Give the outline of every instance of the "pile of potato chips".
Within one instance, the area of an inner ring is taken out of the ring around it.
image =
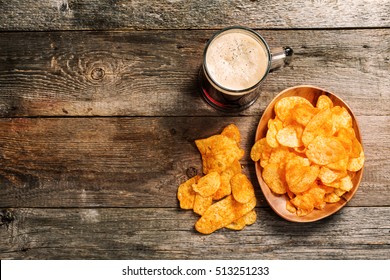
[[[242,172],[239,161],[244,155],[244,151],[239,147],[241,139],[240,133],[236,125],[231,124],[224,128],[221,134],[215,135],[205,139],[196,140],[195,143],[202,157],[203,171],[204,177],[197,175],[191,178],[179,186],[177,194],[181,209],[193,209],[193,211],[201,216],[195,225],[195,229],[199,232],[205,234],[209,234],[219,229],[224,228],[235,230],[241,230],[247,225],[253,224],[256,220],[256,213],[254,209],[256,202],[255,194],[253,186],[249,180]]]
[[[352,178],[363,166],[365,158],[362,146],[356,137],[352,118],[347,109],[334,105],[331,99],[325,95],[321,95],[317,100],[315,106],[306,99],[298,96],[284,97],[274,105],[275,118],[269,120],[266,136],[255,143],[251,150],[251,157],[254,162],[259,161],[263,169],[262,174],[263,180],[274,193],[280,195],[287,194],[288,198],[286,207],[288,211],[299,216],[304,216],[310,213],[315,209],[323,209],[327,203],[334,203],[340,200],[341,196],[353,188]]]

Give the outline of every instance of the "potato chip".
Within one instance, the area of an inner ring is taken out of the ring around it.
[[[223,135],[233,140],[239,145],[241,140],[241,135],[238,128],[235,124],[231,124],[227,126],[226,126],[221,133],[221,135]]]
[[[298,156],[294,156],[296,157],[291,158],[286,165],[285,172],[285,177],[289,190],[296,194],[301,193],[308,189],[312,183],[316,180],[317,176],[318,176],[319,170],[318,166],[310,166],[310,163],[308,159]]]
[[[290,167],[293,168],[297,166],[310,166],[310,161],[306,158],[300,156],[294,155],[296,156],[292,156],[286,165],[287,168],[287,165],[290,169]]]
[[[242,167],[239,161],[237,160],[235,160],[229,168],[230,169],[231,169],[234,174],[238,174],[241,173],[242,169]]]
[[[297,214],[300,216],[302,216],[298,213],[301,211],[305,211],[306,215],[314,210],[314,202],[309,194],[302,194],[298,195],[293,199],[290,200],[294,207],[295,206],[297,209]]]
[[[347,157],[346,151],[343,146],[340,142],[336,137],[327,137],[319,135],[307,146],[306,155],[309,160],[319,165],[326,165],[340,160]]]
[[[216,138],[220,136],[215,135],[207,138],[195,140],[195,143],[199,151],[202,156],[205,155],[210,154],[210,152],[211,148],[215,145],[214,142],[216,142]]]
[[[340,196],[339,196],[333,192],[332,193],[326,194],[324,200],[325,202],[330,203],[335,203],[339,201],[340,201]]]
[[[331,99],[326,95],[321,95],[317,100],[316,104],[316,108],[320,109],[321,110],[331,109],[333,107],[333,103]]]
[[[290,200],[289,199],[286,203],[286,210],[290,212],[291,213],[296,213],[297,211],[296,207],[292,204]]]
[[[255,210],[251,210],[251,211],[247,213],[242,217],[244,220],[246,225],[251,225],[255,223],[257,218],[257,215]]]
[[[340,179],[340,189],[346,191],[346,192],[350,191],[353,187],[353,184],[351,179],[348,175]]]
[[[195,143],[202,156],[203,168],[203,173],[207,174],[212,171],[220,173],[230,166],[234,160],[240,160],[244,155],[244,150],[240,149],[235,140],[233,140],[223,135],[215,135],[205,139],[195,140]]]
[[[256,162],[256,161],[263,160],[268,160],[272,151],[272,147],[269,146],[266,140],[266,138],[262,138],[255,143],[251,149],[251,151],[250,155],[252,160]]]
[[[287,164],[286,169],[286,179],[288,187],[293,193],[298,194],[303,192],[310,188],[310,187],[316,180],[318,176],[319,172],[319,166],[315,165],[307,166],[292,166]]]
[[[262,172],[262,176],[265,182],[272,191],[276,194],[284,194],[288,191],[286,189],[287,185],[284,177],[283,170],[279,168],[279,164],[275,163],[271,163],[267,165],[266,165],[263,170]]]
[[[228,169],[228,170],[222,172],[220,176],[221,180],[221,182],[220,186],[216,192],[212,195],[213,200],[219,200],[224,197],[230,194],[231,194],[231,189],[230,180],[233,175],[233,171],[232,173],[231,170]]]
[[[365,158],[363,150],[362,150],[359,157],[357,158],[350,158],[348,162],[347,169],[349,171],[358,171],[362,168],[364,164]]]
[[[350,171],[359,171],[363,167],[365,159],[365,157],[363,149],[361,143],[355,138],[352,143],[353,147],[352,146],[351,156],[347,164],[347,170]]]
[[[346,193],[348,191],[343,190],[339,188],[335,188],[334,191],[335,194],[340,197]]]
[[[292,120],[296,121],[299,125],[306,126],[315,115],[319,112],[317,108],[314,108],[310,103],[310,105],[306,103],[302,103],[294,106],[292,110]]]
[[[363,149],[361,143],[355,138],[353,138],[351,142],[351,149],[349,155],[352,158],[356,158],[360,157],[360,155]]]
[[[354,139],[356,138],[356,134],[354,128],[352,127],[348,128],[343,128],[344,131],[345,129],[345,133],[350,139]],[[340,129],[338,133],[340,133],[340,130],[342,129]]]
[[[231,146],[230,148],[221,148],[219,151],[217,147],[214,153],[213,154],[210,158],[206,157],[206,161],[204,167],[206,166],[207,173],[212,171],[216,171],[220,173],[230,166],[231,166],[234,161],[236,160],[240,160],[244,155],[244,150],[240,149],[241,148]]]
[[[260,162],[260,166],[263,168],[267,165],[269,164],[269,160],[261,160]]]
[[[350,156],[352,152],[353,144],[353,139],[355,139],[354,133],[352,137],[350,133],[350,132],[351,131],[345,128],[340,128],[338,132],[335,135],[336,137],[340,142],[343,146],[347,154],[348,155]]]
[[[311,210],[302,209],[298,208],[296,214],[298,217],[306,216],[307,215],[311,213],[313,211]]]
[[[312,187],[303,193],[298,195],[294,198],[290,200],[293,205],[298,209],[298,213],[299,215],[303,215],[305,213],[309,213],[314,210],[314,208],[318,209],[322,209],[324,206],[323,202],[325,195],[325,191],[321,188],[315,184],[313,184]]]
[[[334,188],[333,187],[321,184],[317,185],[325,191],[325,194],[328,194],[334,192]]]
[[[312,105],[308,100],[302,97],[296,96],[289,96],[291,97],[287,97],[283,98],[276,102],[274,109],[276,115],[282,122],[286,120],[290,115],[292,110],[295,106],[299,104],[303,104]]]
[[[225,198],[211,205],[195,224],[195,229],[199,232],[205,234],[210,234],[213,232],[230,224],[252,210],[256,205],[256,198],[254,197],[247,203],[243,204],[236,201],[231,194]]]
[[[323,183],[326,185],[328,185],[346,175],[346,174],[345,170],[344,172],[335,170],[333,170],[325,166],[323,166],[320,168],[320,172],[318,176],[318,177],[321,181]]]
[[[291,155],[288,148],[286,147],[281,147],[277,149],[273,149],[270,155],[268,163],[277,163],[282,168],[284,168],[285,163]]]
[[[332,117],[332,113],[330,109],[326,109],[326,110],[321,111],[311,119],[305,128],[302,134],[302,140],[303,144],[307,147],[316,137],[320,135],[325,136],[332,136],[334,132],[333,130]]]
[[[177,197],[180,203],[180,207],[183,209],[193,209],[196,194],[192,186],[197,183],[200,177],[200,176],[196,175],[180,185],[178,188]]]
[[[213,195],[213,199],[215,200],[219,200],[224,197],[230,194],[231,194],[231,186],[230,181],[232,177],[236,174],[242,173],[241,172],[241,167],[240,163],[236,159],[233,163],[229,168],[222,172],[220,176],[221,178],[221,184],[219,188]]]
[[[336,189],[340,189],[344,191],[349,191],[353,188],[353,184],[351,179],[348,175],[330,184],[330,186],[335,188]]]
[[[266,136],[266,140],[269,146],[273,148],[275,148],[279,146],[279,144],[276,137],[278,133],[279,130],[283,128],[283,124],[282,123],[279,119],[275,118],[276,119],[270,119],[268,122],[268,130]]]
[[[297,124],[293,125],[289,125],[279,130],[276,136],[278,143],[286,147],[290,147],[294,148],[295,147],[299,147],[303,145],[301,138],[303,130],[303,127]]]
[[[234,221],[226,226],[224,227],[231,230],[242,230],[246,225],[245,221],[243,217],[240,218]]]
[[[332,108],[331,109],[332,117],[333,131],[336,132],[340,129],[343,128],[351,128],[352,126],[352,118],[348,111],[344,107],[336,106]]]
[[[288,187],[287,185],[286,188],[286,192],[289,199],[292,199],[297,195],[291,191]]]
[[[326,206],[325,205],[323,200],[325,195],[325,190],[318,186],[319,185],[314,184],[307,192],[308,196],[309,194],[311,198],[312,199],[314,208],[318,209],[322,209]]]
[[[330,163],[325,166],[333,170],[340,171],[344,171],[344,173],[347,169],[347,167],[349,159],[350,158],[346,157],[338,161],[331,163]]]
[[[201,215],[203,215],[206,210],[212,205],[213,200],[211,196],[205,197],[201,196],[200,194],[196,194],[194,202],[193,211],[198,214]]]
[[[233,176],[230,181],[231,185],[232,193],[233,196],[236,201],[242,203],[246,203],[250,201],[255,195],[254,188],[250,181],[249,180],[244,174],[240,173]]]
[[[255,210],[252,210],[240,218],[234,221],[230,224],[225,227],[232,230],[242,230],[245,226],[254,224],[257,218],[257,216]]]
[[[197,193],[204,197],[207,197],[212,195],[217,191],[220,186],[221,182],[221,179],[219,173],[215,171],[213,171],[200,178],[198,181],[198,183],[193,185],[193,190]]]
[[[323,199],[319,204],[315,206],[315,209],[321,210],[325,208],[326,207],[326,203]]]

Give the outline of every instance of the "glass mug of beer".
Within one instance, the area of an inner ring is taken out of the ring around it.
[[[251,29],[239,26],[233,26],[224,29],[218,32],[208,41],[204,50],[203,63],[200,73],[200,82],[202,97],[212,106],[217,109],[228,112],[238,112],[244,110],[254,103],[260,94],[259,87],[270,71],[277,68],[290,61],[294,51],[289,47],[279,48],[271,51],[267,43],[258,33]]]

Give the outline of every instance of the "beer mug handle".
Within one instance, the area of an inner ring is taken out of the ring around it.
[[[272,59],[271,60],[271,64],[270,71],[274,70],[283,66],[290,63],[292,59],[293,53],[293,49],[289,47],[285,46],[286,47],[281,47],[272,49],[271,51],[271,55]]]

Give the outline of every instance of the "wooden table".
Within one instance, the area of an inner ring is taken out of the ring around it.
[[[0,245],[0,259],[390,259],[390,4],[388,0],[243,1],[170,1],[24,0],[0,1],[0,206],[1,210]],[[257,182],[254,165],[249,156],[258,122],[266,106],[276,94],[286,88],[301,84],[311,84],[334,92],[349,104],[359,120],[367,159],[362,182],[354,198],[340,211],[330,217],[314,223],[302,224],[288,222],[277,216],[267,204]],[[193,140],[218,133],[229,123],[235,123],[240,129],[246,154],[241,163],[256,189],[258,218],[255,224],[239,232],[222,229],[210,235],[202,235],[193,230],[197,214],[179,209],[176,193],[179,184],[195,173],[201,173],[201,159]],[[260,97],[254,105],[241,113],[232,115],[218,112],[204,102],[199,93],[197,79],[205,43],[218,30],[229,25],[241,25],[253,28],[260,32],[272,47],[288,45],[296,51],[292,64],[268,76]]]

